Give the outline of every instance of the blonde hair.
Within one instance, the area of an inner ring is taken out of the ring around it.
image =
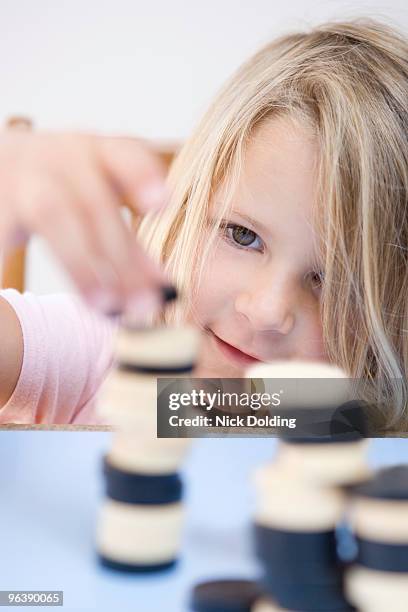
[[[217,226],[208,228],[207,215],[212,194],[225,180],[231,194],[239,174],[246,145],[262,122],[273,117],[283,116],[310,126],[318,140],[320,154],[317,177],[318,193],[315,222],[320,237],[325,274],[321,305],[323,335],[329,359],[347,372],[348,376],[365,381],[364,397],[386,406],[388,425],[406,429],[408,422],[408,146],[408,41],[396,28],[371,19],[359,19],[343,22],[330,21],[304,32],[289,33],[274,40],[242,65],[223,88],[174,163],[169,176],[172,197],[169,207],[160,215],[145,217],[139,228],[139,237],[153,257],[167,268],[186,299],[184,304],[175,305],[166,317],[177,322],[182,321],[185,306],[198,284],[212,245],[217,236]],[[231,206],[230,198],[219,209],[218,222]]]

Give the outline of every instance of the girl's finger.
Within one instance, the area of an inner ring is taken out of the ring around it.
[[[113,187],[121,193],[125,204],[142,214],[152,211],[156,211],[166,204],[168,197],[165,185],[165,168],[160,159],[143,144],[135,139],[119,137],[95,137],[94,144],[95,155],[111,180]]]
[[[75,200],[75,194],[70,193],[69,188],[65,185],[61,188],[61,181],[57,182],[47,178],[32,177],[24,182],[24,186],[20,188],[19,199],[19,223],[30,232],[38,233],[45,239],[70,276],[81,293],[86,297],[94,301],[94,305],[105,311],[122,308],[124,298],[121,294],[119,280],[113,268],[106,263],[106,257],[100,252],[89,228],[86,223],[86,218]]]
[[[98,169],[89,164],[83,164],[80,173],[72,187],[79,202],[84,203],[84,212],[88,218],[88,225],[91,229],[98,250],[112,266],[117,276],[122,292],[127,298],[142,290],[159,292],[161,285],[168,282],[167,277],[152,260],[149,265],[145,262],[150,259],[142,251],[134,246],[135,239],[121,214],[120,200],[110,183]]]

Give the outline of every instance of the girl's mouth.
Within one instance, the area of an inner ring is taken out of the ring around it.
[[[209,328],[207,328],[211,335],[214,339],[217,346],[224,356],[226,356],[228,359],[241,366],[244,365],[248,365],[256,363],[260,363],[262,361],[240,350],[234,346],[226,342],[220,338]]]

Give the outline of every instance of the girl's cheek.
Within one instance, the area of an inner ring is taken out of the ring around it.
[[[328,359],[325,349],[322,329],[320,317],[316,317],[313,322],[311,330],[312,344],[309,343],[309,357],[317,359],[321,361],[327,361]]]
[[[229,283],[222,282],[222,278],[226,279],[219,267],[211,266],[202,277],[202,281],[198,292],[196,304],[196,311],[202,315],[204,315],[209,318],[212,318],[218,314],[223,308],[225,303],[228,299],[228,294],[230,290]]]
[[[224,249],[219,248],[214,254],[202,276],[201,282],[195,302],[195,311],[201,318],[205,316],[207,320],[216,318],[229,313],[233,311],[234,298],[242,281],[242,270],[239,265],[239,262],[231,257],[226,257]]]
[[[235,295],[241,291],[247,291],[251,281],[257,269],[257,260],[249,253],[243,250],[237,249],[222,241],[215,252],[213,259],[209,268],[209,275],[217,285],[219,287],[223,287],[225,292]]]

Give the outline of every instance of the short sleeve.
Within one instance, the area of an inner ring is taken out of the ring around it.
[[[88,307],[78,295],[61,293],[43,296],[37,296],[29,292],[20,293],[13,289],[0,290],[0,296],[8,301],[17,314],[23,333],[24,352],[21,373],[15,389],[7,404],[0,410],[0,424],[9,423],[33,424],[38,423],[73,424],[102,424],[95,411],[97,393],[113,363],[113,346],[118,324]]]

